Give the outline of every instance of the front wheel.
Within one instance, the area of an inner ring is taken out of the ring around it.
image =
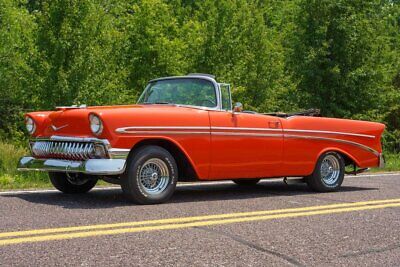
[[[98,180],[98,177],[75,173],[68,174],[66,173],[50,172],[49,177],[51,182],[55,188],[64,193],[70,194],[85,193],[91,190],[96,184]]]
[[[339,154],[335,152],[327,152],[320,156],[318,160],[315,168],[313,173],[309,176],[305,177],[307,183],[314,191],[321,192],[327,192],[336,191],[340,188],[343,181],[344,180],[345,164],[343,157]]]
[[[128,161],[126,170],[121,179],[121,186],[124,193],[129,199],[138,204],[156,204],[166,202],[171,197],[175,190],[178,177],[178,172],[177,165],[174,158],[168,151],[161,147],[157,146],[146,146],[136,151],[135,156]]]

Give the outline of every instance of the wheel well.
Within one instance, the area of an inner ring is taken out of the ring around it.
[[[343,153],[339,152],[336,153],[340,154],[343,158],[345,163],[345,166],[352,165],[353,165],[357,166],[356,162],[347,155]]]
[[[194,181],[198,179],[198,177],[191,163],[187,157],[183,152],[177,145],[170,141],[162,139],[147,139],[141,141],[134,145],[129,154],[128,160],[132,157],[137,150],[144,146],[152,145],[159,146],[167,150],[174,158],[177,164],[179,177],[178,178],[179,181]]]
[[[348,155],[345,153],[339,150],[337,150],[333,149],[335,150],[330,150],[323,152],[325,153],[330,151],[335,152],[342,156],[343,160],[344,160],[345,166],[347,166],[351,165],[357,167],[358,167],[358,166],[357,162]],[[321,156],[323,154],[322,152]]]
[[[349,166],[351,165],[355,167],[359,167],[359,166],[356,161],[352,158],[346,153],[340,150],[336,149],[328,149],[324,151],[323,151],[319,154],[318,159],[319,159],[322,154],[329,152],[333,152],[337,153],[342,156],[343,160],[344,160],[345,166]]]

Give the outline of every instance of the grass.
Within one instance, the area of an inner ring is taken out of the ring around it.
[[[32,172],[21,172],[17,171],[17,165],[19,158],[30,153],[28,151],[26,148],[18,147],[12,144],[6,143],[0,141],[0,190],[9,189],[34,188],[42,188],[51,187],[48,177],[46,173]]]
[[[396,154],[385,154],[385,161],[386,163],[384,168],[374,168],[370,170],[373,172],[385,172],[396,171],[400,171],[400,153]]]
[[[51,188],[52,186],[46,173],[36,172],[20,172],[16,169],[19,158],[30,153],[26,148],[20,147],[0,141],[0,190],[13,189],[43,188]],[[385,157],[386,161],[386,165],[384,169],[375,168],[370,171],[375,172],[400,171],[400,154],[386,154]],[[105,185],[106,183],[102,181],[99,181],[98,185]]]

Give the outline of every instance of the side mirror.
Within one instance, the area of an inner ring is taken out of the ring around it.
[[[236,102],[233,109],[233,112],[241,112],[243,111],[243,107],[242,103],[238,102]]]

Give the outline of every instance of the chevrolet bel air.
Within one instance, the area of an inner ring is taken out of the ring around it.
[[[240,103],[232,105],[230,85],[217,82],[213,76],[204,74],[190,74],[186,76],[167,77],[151,80],[135,105],[107,106],[79,106],[57,107],[55,111],[43,111],[27,113],[25,117],[26,127],[32,138],[30,142],[31,155],[19,159],[18,169],[24,171],[46,171],[55,188],[65,193],[83,193],[91,190],[99,179],[121,185],[124,194],[131,200],[140,204],[150,204],[166,202],[172,195],[178,181],[207,180],[232,180],[240,186],[256,184],[261,178],[300,177],[315,191],[324,192],[338,190],[343,182],[346,166],[353,167],[353,173],[358,173],[370,167],[381,167],[384,163],[382,154],[381,139],[385,126],[381,123],[321,117],[314,111],[289,114],[279,113],[268,113],[264,114],[243,110]]]

